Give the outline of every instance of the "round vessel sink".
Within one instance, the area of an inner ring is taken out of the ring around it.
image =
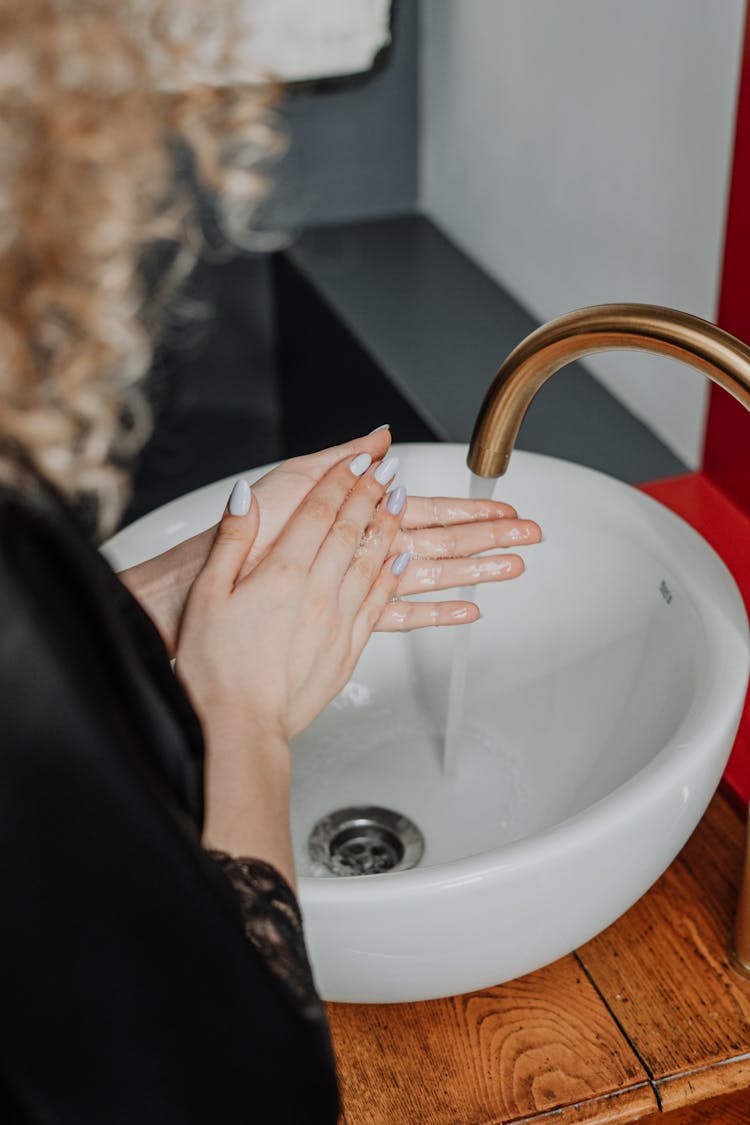
[[[347,686],[294,745],[292,819],[301,903],[315,976],[323,997],[335,1001],[382,1002],[428,999],[490,986],[539,968],[593,937],[632,905],[668,866],[697,824],[722,774],[739,721],[748,679],[748,630],[743,604],[732,577],[712,549],[688,525],[653,500],[614,479],[567,462],[517,451],[495,494],[542,525],[546,541],[523,551],[527,568],[521,579],[479,588],[482,619],[471,627],[467,689],[456,768],[445,774],[442,757],[450,669],[458,628],[373,636]],[[215,522],[226,504],[231,478],[165,505],[119,533],[104,549],[116,568],[145,559]],[[468,495],[465,445],[426,444],[394,446],[402,461],[399,479],[412,494]]]

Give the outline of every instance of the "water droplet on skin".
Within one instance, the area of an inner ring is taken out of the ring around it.
[[[442,572],[442,567],[433,565],[421,565],[417,568],[416,575],[416,579],[421,587],[430,588],[435,587]]]

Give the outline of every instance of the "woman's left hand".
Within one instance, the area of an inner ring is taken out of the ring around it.
[[[398,592],[400,596],[474,585],[516,577],[523,571],[523,561],[515,555],[474,556],[492,549],[525,546],[541,540],[541,530],[534,521],[519,519],[513,507],[495,500],[409,497],[396,547],[397,551],[411,550],[413,559],[402,578]],[[241,573],[246,576],[264,558],[301,502],[332,465],[343,459],[365,451],[378,461],[386,456],[391,438],[389,430],[379,430],[365,437],[309,455],[288,460],[252,484],[261,512],[261,528]],[[173,653],[187,594],[204,563],[215,537],[215,526],[145,562],[121,572],[120,577],[156,623],[169,652]],[[466,601],[394,602],[387,607],[376,629],[383,631],[400,631],[432,625],[460,624],[475,619],[476,613]]]

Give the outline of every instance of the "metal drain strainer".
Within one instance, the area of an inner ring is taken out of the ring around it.
[[[322,865],[335,876],[369,875],[408,869],[418,864],[424,850],[424,840],[420,831],[412,821],[395,811],[375,806],[341,808],[329,813],[315,824],[309,839],[309,854],[314,863]]]

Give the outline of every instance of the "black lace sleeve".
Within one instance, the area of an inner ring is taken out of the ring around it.
[[[220,851],[209,850],[208,854],[218,863],[229,880],[239,900],[247,938],[272,972],[283,982],[306,1017],[317,1021],[326,1019],[322,1003],[316,991],[304,941],[302,920],[296,896],[287,882],[274,866],[258,859],[234,858]]]

